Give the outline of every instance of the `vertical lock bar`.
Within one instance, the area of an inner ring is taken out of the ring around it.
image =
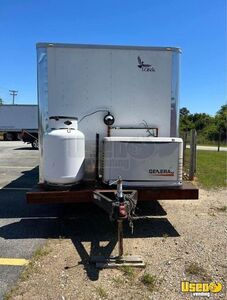
[[[118,243],[119,257],[122,257],[123,255],[123,220],[119,220],[119,219],[117,220],[118,226]]]
[[[122,179],[119,175],[117,182],[117,197],[120,199],[124,198],[123,197],[123,188],[122,183]]]

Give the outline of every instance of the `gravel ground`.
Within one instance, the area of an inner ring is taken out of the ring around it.
[[[142,255],[146,263],[146,269],[134,269],[130,268],[97,270],[94,266],[89,264],[89,255],[110,253],[114,247],[113,253],[117,253],[114,229],[105,215],[97,209],[85,208],[72,214],[61,221],[58,239],[49,239],[44,249],[37,252],[31,264],[23,273],[15,289],[9,294],[7,299],[25,300],[58,299],[87,299],[150,299],[154,300],[203,299],[209,299],[205,297],[194,297],[189,293],[184,294],[180,292],[181,282],[185,280],[196,282],[221,282],[224,288],[219,294],[211,293],[210,299],[225,299],[227,256],[227,230],[226,189],[208,191],[200,189],[200,200],[159,201],[160,204],[141,207],[141,215],[145,210],[149,216],[135,221],[135,231],[132,237],[127,227],[125,230],[125,255]]]

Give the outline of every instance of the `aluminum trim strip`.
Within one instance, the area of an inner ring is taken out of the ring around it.
[[[178,137],[179,135],[179,65],[180,61],[179,53],[174,52],[176,53],[172,53],[172,70],[171,89],[171,108],[170,125],[171,123],[170,130],[170,137]]]
[[[100,49],[117,49],[128,50],[132,49],[132,50],[136,49],[141,50],[148,50],[167,51],[180,52],[181,54],[181,49],[178,47],[167,47],[169,46],[162,47],[156,46],[158,47],[152,46],[134,46],[114,45],[102,45],[82,44],[75,44],[55,43],[41,42],[36,44],[36,48],[47,48],[51,47],[62,48],[81,48]]]

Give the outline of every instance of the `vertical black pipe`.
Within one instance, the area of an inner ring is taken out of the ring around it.
[[[96,133],[96,162],[95,169],[96,177],[96,181],[99,181],[99,135],[100,134]]]
[[[107,137],[110,137],[110,134],[111,128],[108,124],[107,129]]]
[[[122,257],[124,252],[123,251],[123,221],[122,219],[118,219],[117,221],[118,229],[118,248],[119,253],[118,255],[120,259]]]
[[[218,151],[217,149],[218,153],[220,150],[221,136],[221,131],[219,131],[218,138]]]

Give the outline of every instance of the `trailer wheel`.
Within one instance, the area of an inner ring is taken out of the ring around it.
[[[13,133],[6,133],[5,138],[6,136],[6,141],[13,141],[14,137]]]
[[[35,140],[31,142],[32,148],[34,149],[38,149],[38,140]]]

